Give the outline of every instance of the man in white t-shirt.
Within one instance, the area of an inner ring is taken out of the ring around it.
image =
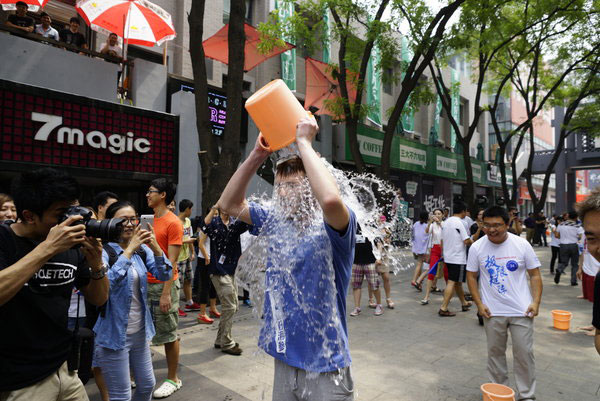
[[[556,238],[559,239],[560,249],[559,263],[555,275],[554,280],[557,285],[560,281],[560,277],[564,272],[567,265],[571,262],[571,285],[574,286],[578,285],[576,274],[578,269],[579,253],[579,248],[578,243],[582,236],[582,231],[581,227],[577,222],[578,213],[574,211],[570,211],[568,214],[568,219],[558,225],[555,231]]]
[[[44,36],[42,37],[53,39],[57,41],[59,40],[59,36],[58,31],[51,26],[51,18],[47,13],[43,12],[40,15],[41,24],[36,25],[34,31],[35,33]]]
[[[467,266],[467,279],[469,288],[479,312],[483,316],[488,350],[488,372],[493,383],[509,385],[506,357],[507,337],[510,330],[513,349],[515,382],[518,393],[517,400],[534,400],[536,383],[533,350],[533,317],[538,315],[542,292],[542,281],[539,268],[541,265],[531,245],[524,239],[508,232],[509,215],[505,209],[495,205],[486,210],[483,217],[484,229],[487,235],[474,243],[470,248]],[[526,279],[529,274],[531,290]]]
[[[468,311],[472,304],[465,299],[462,283],[465,283],[466,274],[465,270],[467,259],[466,247],[472,243],[472,241],[462,221],[466,214],[466,206],[463,202],[459,201],[454,203],[453,208],[453,216],[448,218],[443,224],[442,233],[442,241],[443,257],[448,273],[448,283],[444,291],[444,298],[438,314],[445,317],[455,316],[456,314],[448,310],[448,306],[455,290],[462,304],[462,311]]]

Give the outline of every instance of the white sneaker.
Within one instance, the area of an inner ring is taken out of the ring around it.
[[[375,309],[374,314],[375,316],[379,316],[383,314],[384,312],[381,304],[377,304]]]
[[[179,378],[177,383],[173,381],[168,379],[166,379],[160,387],[153,392],[153,398],[160,399],[168,397],[178,390],[182,387],[182,382]]]
[[[361,313],[361,309],[359,307],[355,307],[353,311],[350,314],[350,316],[357,316]]]

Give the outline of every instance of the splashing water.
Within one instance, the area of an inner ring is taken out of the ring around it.
[[[259,347],[274,356],[280,355],[286,358],[302,358],[303,369],[309,372],[318,371],[319,367],[335,358],[338,365],[346,365],[348,341],[339,312],[331,243],[326,231],[321,208],[313,195],[307,177],[275,184],[272,196],[252,196],[251,200],[262,213],[262,223],[257,235],[239,259],[236,275],[237,282],[250,292],[254,306],[253,313],[260,322]],[[409,245],[411,222],[397,219],[393,209],[394,187],[371,174],[359,174],[341,171],[322,159],[336,181],[343,201],[353,211],[365,237],[378,246],[373,248],[375,256],[379,259],[394,273],[410,268],[412,255],[392,240],[392,233],[396,233],[402,244]],[[306,349],[299,350],[289,345],[297,342],[301,338],[306,345]]]

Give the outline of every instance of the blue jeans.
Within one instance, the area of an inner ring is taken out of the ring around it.
[[[149,345],[146,341],[145,336],[145,330],[143,329],[138,332],[127,336],[125,346],[123,349],[117,351],[99,346],[97,346],[96,358],[96,363],[102,370],[105,381],[108,389],[110,400],[115,401],[121,400],[126,401],[130,400],[135,401],[147,401],[151,399],[155,381]],[[137,386],[133,398],[130,379],[130,368],[133,373]]]

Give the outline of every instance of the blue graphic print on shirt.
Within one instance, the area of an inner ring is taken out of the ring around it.
[[[517,270],[518,268],[518,264],[516,261],[512,260],[511,260],[506,263],[506,267],[509,271],[513,272]]]
[[[485,263],[485,267],[488,272],[490,277],[489,282],[490,287],[495,288],[499,294],[506,294],[507,290],[504,284],[503,285],[504,279],[508,275],[506,272],[505,267],[498,264],[496,262],[495,256],[487,256]]]

